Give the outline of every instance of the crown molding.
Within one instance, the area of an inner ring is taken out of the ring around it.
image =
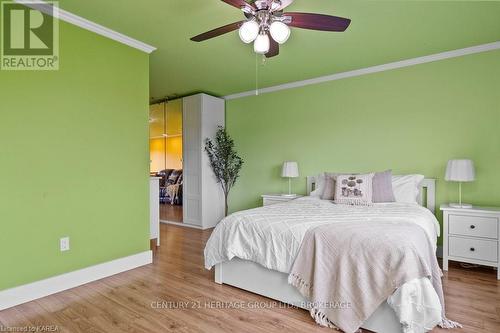
[[[297,81],[279,85],[264,88],[257,90],[253,90],[229,95],[222,97],[226,100],[229,100],[252,96],[284,90],[296,88],[332,81],[375,73],[417,65],[437,61],[478,53],[480,53],[500,49],[500,41],[490,43],[434,54],[385,64],[344,72],[323,76],[305,80]]]
[[[156,47],[152,46],[108,28],[69,12],[60,8],[57,8],[54,16],[58,19],[95,33],[124,44],[142,51],[149,54],[156,50]],[[13,0],[17,3],[22,4],[50,15],[54,14],[51,4],[41,0],[33,0],[29,1],[25,0]]]

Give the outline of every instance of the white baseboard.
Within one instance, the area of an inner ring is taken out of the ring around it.
[[[186,223],[170,221],[166,220],[160,220],[160,222],[164,224],[168,224],[182,227],[186,227],[191,228],[203,230],[201,226],[194,225]]]
[[[78,270],[20,286],[0,291],[0,310],[2,310],[24,303],[72,288],[138,267],[152,263],[152,251],[147,251],[137,254],[103,263]]]

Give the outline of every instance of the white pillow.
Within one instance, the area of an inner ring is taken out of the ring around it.
[[[316,181],[315,185],[315,189],[310,194],[310,196],[319,198],[323,200],[334,200],[335,188],[335,177],[341,173],[325,172],[315,176]]]
[[[418,203],[417,198],[420,191],[420,187],[421,183],[425,177],[422,175],[417,174],[409,175],[392,176],[392,185],[395,198],[396,202],[411,203]]]

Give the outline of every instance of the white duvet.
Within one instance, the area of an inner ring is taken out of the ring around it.
[[[439,235],[439,224],[434,215],[427,209],[416,204],[400,203],[385,203],[368,206],[358,206],[336,205],[329,201],[311,197],[305,197],[289,202],[256,208],[235,213],[222,220],[216,227],[206,245],[205,252],[205,267],[209,269],[219,263],[230,260],[235,257],[256,262],[267,268],[285,273],[289,272],[298,253],[303,237],[309,228],[324,225],[352,221],[381,221],[394,223],[407,222],[415,223],[423,229],[436,250],[436,242]],[[413,281],[402,286],[388,300],[389,305],[394,309],[399,317],[405,332],[426,332],[441,321],[441,308],[439,300],[431,284],[426,281]]]

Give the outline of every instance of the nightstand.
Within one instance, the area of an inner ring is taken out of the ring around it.
[[[499,236],[500,208],[479,207],[465,208],[454,208],[447,205],[441,205],[440,209],[443,211],[443,270],[448,271],[448,260],[484,265],[487,266],[497,267],[497,279],[500,279],[499,261],[500,257]]]
[[[274,204],[286,202],[302,197],[302,195],[289,196],[285,195],[277,194],[265,194],[261,196],[263,201],[263,206],[266,206]]]

